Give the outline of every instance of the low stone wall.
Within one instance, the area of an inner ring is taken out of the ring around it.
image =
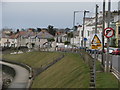
[[[23,67],[29,71],[30,73],[31,69],[28,65],[14,61],[7,60],[3,58],[2,61],[9,63],[18,65]]]
[[[30,74],[29,75],[29,79],[31,79],[30,82],[28,82],[27,88],[31,88],[30,87],[32,83],[32,80],[34,77],[33,69],[29,66],[25,64],[14,61],[6,60],[7,59],[2,59],[2,61],[9,63],[18,65],[28,70]]]
[[[13,68],[6,65],[2,65],[2,71],[6,73],[7,74],[8,74],[13,77],[16,75],[14,74],[16,74],[14,69]]]
[[[6,65],[2,65],[2,76],[3,74],[2,79],[3,83],[2,84],[2,89],[7,88],[8,88],[8,87],[12,81],[16,74],[15,70],[13,68]]]

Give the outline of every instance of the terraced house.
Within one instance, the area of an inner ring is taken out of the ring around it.
[[[0,42],[1,46],[4,47],[20,47],[24,46],[30,48],[36,48],[47,47],[47,45],[50,45],[50,41],[49,43],[48,39],[54,38],[52,35],[45,30],[41,30],[41,32],[33,32],[32,30],[29,30],[25,31],[20,31],[16,33],[12,33],[11,35],[6,35],[4,32],[3,34],[1,33],[2,34],[1,37],[2,35]]]

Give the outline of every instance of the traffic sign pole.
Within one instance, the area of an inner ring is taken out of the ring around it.
[[[106,65],[106,72],[110,72],[109,63],[109,41],[110,35],[108,39],[107,37],[107,54],[106,61],[107,59],[106,63],[107,67]],[[108,5],[108,28],[110,25],[110,14],[111,4],[111,0],[109,0]],[[112,34],[111,36],[113,36]],[[109,32],[108,31],[108,33],[109,33]],[[108,35],[108,34],[107,33],[107,35]]]
[[[109,23],[108,25],[108,28],[104,29],[104,36],[106,36],[107,40],[107,52],[106,56],[107,54],[106,58],[106,62],[105,66],[106,64],[105,68],[105,72],[110,72],[109,61],[109,45],[110,39],[108,39],[114,35],[114,30],[113,29],[109,27]]]

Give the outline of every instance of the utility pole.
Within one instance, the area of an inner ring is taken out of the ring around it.
[[[104,34],[105,22],[105,0],[103,0],[103,19],[102,32],[102,64],[104,67]]]
[[[98,7],[99,7],[96,3],[96,16],[95,23],[96,21],[95,26],[95,34],[97,34],[97,30],[98,20]]]
[[[106,72],[110,72],[109,63],[109,41],[110,41],[108,37],[107,40],[107,52],[106,61],[107,59],[106,64]],[[110,12],[111,8],[111,0],[109,0],[108,3],[108,14],[107,23],[109,28],[110,26],[110,20],[111,16],[110,18],[111,14]]]
[[[82,40],[81,45],[83,49],[83,41],[85,44],[84,39],[84,31],[85,19],[86,13],[89,13],[89,11],[84,10],[84,14],[83,21],[83,27],[82,36]]]
[[[94,62],[93,65],[94,63],[93,67],[94,77],[95,88],[96,86],[96,64],[97,56],[96,58],[97,54],[97,51],[95,49],[94,54]],[[97,30],[98,20],[98,9],[99,7],[96,3],[96,13],[95,26],[95,34],[97,34]]]

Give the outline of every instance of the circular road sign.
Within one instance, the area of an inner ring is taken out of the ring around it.
[[[114,30],[112,28],[108,27],[109,28],[105,28],[104,31],[104,36],[106,36],[108,38],[112,37],[114,34]]]
[[[87,38],[84,38],[84,41],[87,41]]]

